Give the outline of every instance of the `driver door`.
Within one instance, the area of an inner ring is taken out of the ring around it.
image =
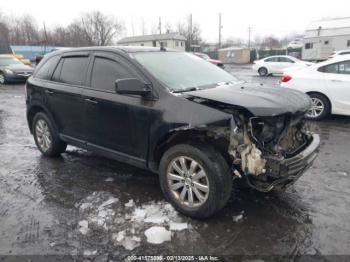
[[[149,101],[138,95],[121,95],[116,93],[115,88],[115,83],[117,79],[132,78],[141,78],[127,61],[115,54],[104,52],[96,52],[93,56],[93,61],[89,69],[90,78],[88,87],[84,89],[83,96],[85,103],[85,126],[87,133],[87,147],[113,158],[128,162],[133,161],[135,165],[144,166],[146,161],[148,145],[149,127],[149,114],[154,101]]]

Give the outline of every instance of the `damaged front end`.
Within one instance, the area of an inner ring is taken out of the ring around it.
[[[209,135],[225,137],[228,143],[228,152],[232,160],[232,164],[233,174],[238,178],[245,179],[249,186],[261,192],[268,192],[274,189],[283,189],[294,183],[311,165],[317,155],[317,151],[320,141],[318,135],[310,133],[305,126],[304,113],[287,113],[276,116],[271,116],[257,117],[253,115],[245,109],[234,106],[197,98],[192,101],[214,107],[231,115],[230,126],[225,128],[211,128],[208,132]]]

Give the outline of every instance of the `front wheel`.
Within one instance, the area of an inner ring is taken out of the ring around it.
[[[180,212],[188,216],[195,218],[205,218],[211,216],[225,206],[231,194],[232,188],[232,177],[229,166],[220,153],[208,146],[198,145],[181,144],[173,147],[164,153],[160,163],[160,182],[162,190],[167,200]]]
[[[0,73],[0,85],[2,85],[6,84],[6,79],[4,74],[2,73]]]
[[[32,128],[32,132],[34,136],[35,142],[38,148],[43,155],[50,157],[54,157],[58,156],[66,150],[67,144],[60,140],[58,136],[53,127],[53,125],[47,115],[42,112],[39,112],[34,116]]]
[[[315,120],[321,120],[328,116],[330,113],[331,106],[327,98],[324,96],[320,94],[314,93],[310,93],[309,95],[311,99],[312,105],[312,106],[308,112],[307,111],[306,116],[308,119]]]

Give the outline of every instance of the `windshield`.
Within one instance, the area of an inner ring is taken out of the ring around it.
[[[18,64],[24,64],[18,60],[19,59],[13,58],[0,58],[0,66],[6,66]]]
[[[222,69],[192,54],[181,52],[151,52],[147,53],[138,53],[134,54],[135,59],[154,76],[168,87],[172,91],[183,91],[197,88],[212,87],[222,83],[233,82],[238,82],[239,80],[235,77]]]

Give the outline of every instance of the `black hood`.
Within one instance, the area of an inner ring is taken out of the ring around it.
[[[256,116],[274,116],[289,113],[293,114],[300,113],[305,113],[311,106],[311,101],[307,95],[299,91],[280,87],[267,87],[254,83],[242,83],[242,84],[219,86],[215,88],[206,89],[188,92],[185,94],[194,97],[202,98],[227,104],[234,105],[245,108],[246,109]]]
[[[1,68],[12,70],[10,71],[17,72],[29,72],[29,73],[33,72],[34,69],[31,67],[27,65],[21,64],[23,65],[19,64],[14,64],[12,65],[4,66]]]

